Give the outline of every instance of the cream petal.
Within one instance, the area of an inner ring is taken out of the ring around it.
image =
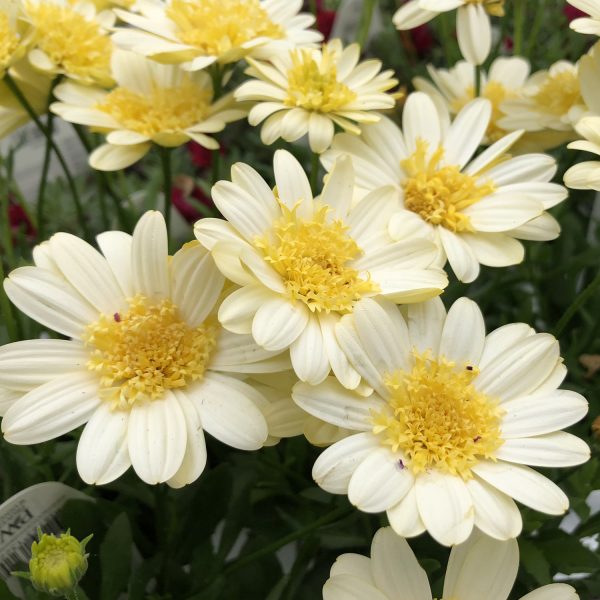
[[[360,384],[361,378],[360,374],[353,368],[337,340],[335,333],[336,326],[340,319],[339,315],[320,313],[319,319],[325,350],[334,375],[343,386],[348,389],[355,389]]]
[[[132,268],[132,249],[133,239],[131,235],[121,231],[106,231],[97,236],[97,243],[121,288],[122,293],[126,297],[132,297],[135,293],[133,285]]]
[[[255,314],[252,324],[252,335],[258,344],[271,351],[279,351],[288,348],[302,333],[307,325],[309,318],[309,311],[301,302],[293,302],[279,297],[273,297],[262,304]]]
[[[410,341],[410,345],[421,353],[428,351],[434,356],[438,355],[442,331],[446,317],[446,311],[440,298],[434,298],[425,302],[409,304],[407,314],[407,322]]]
[[[524,130],[518,130],[510,133],[491,145],[475,158],[463,171],[467,175],[474,176],[478,174],[510,149],[523,134]]]
[[[525,323],[513,323],[499,327],[486,336],[485,344],[479,366],[481,369],[486,368],[493,363],[496,358],[501,357],[520,341],[535,334],[535,330]]]
[[[168,266],[168,241],[166,228],[163,216],[157,211],[148,211],[139,220],[133,233],[132,256],[132,272],[135,291],[151,299],[161,299],[168,298],[170,293]]]
[[[466,105],[459,113],[453,122],[443,141],[445,152],[443,159],[445,164],[454,165],[461,169],[470,159],[480,145],[485,135],[491,117],[492,107],[489,100],[477,98]]]
[[[438,230],[443,248],[452,269],[458,280],[465,283],[469,283],[475,280],[478,276],[480,271],[480,267],[474,252],[468,244],[463,240],[462,236],[450,231],[443,227],[439,227]]]
[[[231,293],[224,299],[219,308],[218,315],[219,321],[225,328],[234,333],[241,334],[250,334],[252,331],[252,322],[257,311],[262,305],[274,297],[273,293],[261,285],[254,284],[245,286]]]
[[[99,405],[98,392],[99,383],[95,374],[86,371],[62,375],[36,388],[23,396],[8,409],[2,421],[2,430],[7,441],[16,444],[32,444],[47,441],[69,432],[87,421]]]
[[[258,202],[261,210],[273,220],[279,216],[280,212],[278,205],[272,190],[266,182],[255,169],[244,163],[238,162],[233,165],[231,169],[231,178],[233,183],[244,190]]]
[[[217,348],[212,356],[209,368],[213,370],[235,371],[249,365],[270,359],[277,355],[257,345],[251,335],[241,335],[224,330],[221,330],[218,335]]]
[[[371,584],[374,585],[373,578],[371,572],[371,560],[365,556],[351,553],[348,553],[338,556],[330,571],[330,576],[333,577],[337,575],[353,575],[358,577],[362,580]]]
[[[390,524],[396,534],[402,537],[414,537],[423,533],[426,529],[419,514],[415,487],[413,486],[399,503],[387,510],[387,516]]]
[[[4,416],[9,408],[19,399],[23,396],[23,393],[15,391],[0,387],[0,416]]]
[[[565,584],[549,584],[522,596],[520,600],[579,600],[579,597],[575,590],[572,586]]]
[[[556,219],[548,213],[541,213],[543,214],[514,229],[507,232],[509,235],[522,240],[545,241],[550,241],[559,237],[561,230],[560,225]]]
[[[512,158],[508,160],[503,161],[486,171],[486,176],[490,178],[494,183],[498,187],[508,184],[539,181],[544,182],[550,181],[554,176],[557,169],[557,165],[554,158],[545,154],[537,154],[531,153]]]
[[[485,341],[485,325],[481,311],[474,301],[464,297],[456,300],[449,310],[442,331],[438,355],[446,357],[460,365],[478,366],[481,357]]]
[[[295,108],[286,111],[281,121],[281,136],[285,141],[292,142],[296,141],[307,133],[309,125],[310,113],[302,108]]]
[[[441,134],[440,122],[438,113],[432,100],[425,94],[421,92],[416,92],[409,95],[404,107],[403,116],[403,129],[408,152],[412,154],[416,149],[416,143],[419,139],[425,141],[429,144],[429,150],[434,152],[440,142]]]
[[[527,196],[519,196],[512,194],[506,194],[500,189],[469,207],[463,212],[469,218],[473,227],[476,231],[489,232],[505,232],[520,226],[530,220],[539,216],[543,213],[543,206],[537,199]]]
[[[312,152],[323,153],[331,144],[335,133],[333,121],[329,118],[316,112],[311,112],[308,124],[309,145]]]
[[[338,575],[327,580],[323,588],[323,600],[389,600],[386,596],[369,583],[357,577],[350,575]]]
[[[326,180],[320,199],[323,204],[330,206],[333,210],[333,215],[339,219],[345,220],[350,210],[354,189],[354,171],[351,159],[347,154],[337,159]]]
[[[327,376],[330,370],[330,366],[324,343],[323,336],[317,315],[311,314],[303,331],[294,342],[290,345],[290,357],[295,372],[301,381],[314,385],[321,383]]]
[[[472,252],[476,261],[487,266],[500,267],[508,266],[521,263],[524,258],[524,248],[522,244],[508,235],[500,233],[463,233],[461,238],[468,246]],[[510,230],[513,235],[515,230]]]
[[[427,300],[440,294],[448,283],[447,275],[442,269],[430,268],[428,269],[373,269],[370,273],[374,282],[379,285],[381,295],[396,303],[407,304]]]
[[[402,6],[394,13],[393,22],[397,29],[403,30],[412,29],[426,23],[436,17],[440,12],[421,9],[419,0],[411,0]]]
[[[111,410],[110,403],[102,402],[91,416],[82,433],[77,448],[76,460],[78,471],[83,481],[89,484],[103,485],[112,482],[123,474],[131,465],[128,448],[128,439],[127,435],[129,418],[129,412],[121,410]]]
[[[147,143],[125,146],[117,146],[107,143],[98,147],[90,154],[89,163],[92,168],[102,171],[115,171],[124,169],[132,165],[142,158],[151,149],[151,143]]]
[[[457,34],[459,46],[462,54],[471,64],[480,65],[484,63],[490,53],[492,41],[492,35],[490,18],[486,12],[484,6],[480,4],[468,4],[459,8],[457,12]]]
[[[247,269],[258,281],[271,290],[280,294],[284,294],[285,290],[282,278],[279,274],[264,258],[256,249],[248,247],[242,249],[239,255],[241,260]],[[217,264],[220,264],[217,259]]]
[[[428,531],[436,541],[443,545],[449,546],[461,543],[467,539],[473,529],[474,519],[474,512],[472,500],[465,483],[460,477],[441,473],[437,471],[433,471],[426,473],[422,473],[417,476],[415,481],[418,508],[420,516]]]
[[[279,197],[284,204],[290,209],[294,208],[299,203],[298,211],[298,216],[307,218],[311,216],[312,202],[313,197],[309,181],[302,167],[295,157],[290,153],[284,150],[277,150],[274,157],[274,164],[275,178]]]

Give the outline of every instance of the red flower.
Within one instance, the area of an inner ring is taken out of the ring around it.
[[[323,8],[323,0],[317,0],[316,23],[317,28],[323,35],[326,41],[328,40],[332,30],[336,15],[336,11]]]
[[[435,40],[431,30],[427,24],[424,24],[410,30],[410,34],[417,54],[421,57],[426,56],[431,50],[434,45]]]
[[[197,143],[192,141],[187,144],[187,149],[190,155],[191,160],[194,165],[200,169],[202,169],[210,167],[212,163],[212,152]]]
[[[191,177],[182,175],[176,178],[175,185],[172,190],[171,195],[172,204],[186,221],[193,223],[203,216],[201,212],[196,208],[195,203],[189,201],[190,197],[202,204],[212,211],[214,210],[214,205],[211,199],[204,193],[200,187],[196,186]]]
[[[568,4],[565,4],[563,8],[563,12],[569,22],[577,18],[584,17],[588,14]]]
[[[10,226],[14,233],[16,233],[20,230],[23,230],[26,236],[34,237],[38,234],[36,230],[29,218],[27,214],[20,205],[11,200],[9,202],[8,213]]]

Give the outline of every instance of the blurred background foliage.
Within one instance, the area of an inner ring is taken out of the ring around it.
[[[369,515],[353,510],[345,497],[328,495],[313,483],[310,470],[320,451],[299,437],[251,454],[229,449],[208,436],[209,466],[197,482],[181,490],[146,486],[131,472],[105,487],[87,487],[77,475],[74,459],[78,432],[56,441],[29,447],[12,446],[0,439],[0,483],[3,501],[28,486],[45,481],[61,481],[89,495],[96,502],[69,501],[59,518],[80,539],[91,533],[89,570],[81,584],[89,600],[159,600],[271,600],[318,599],[334,559],[343,552],[369,553],[372,536],[386,521],[385,516]],[[475,284],[465,285],[454,280],[442,297],[447,305],[463,294],[479,302],[489,331],[508,322],[524,322],[558,337],[569,374],[564,386],[586,395],[591,406],[587,418],[570,429],[592,445],[593,459],[579,468],[545,472],[567,492],[578,524],[566,532],[558,528],[562,518],[549,517],[522,507],[525,526],[520,538],[521,566],[512,597],[517,598],[536,587],[550,583],[555,573],[588,575],[571,581],[583,600],[600,598],[600,553],[597,543],[582,544],[579,538],[600,534],[600,511],[593,514],[585,500],[600,485],[600,201],[593,192],[571,191],[569,200],[551,210],[562,225],[562,235],[554,242],[528,244],[525,263],[512,268],[484,269]],[[272,147],[262,146],[257,130],[242,121],[231,125],[219,137],[223,150],[212,154],[190,147],[174,151],[176,186],[173,210],[179,214],[175,245],[193,238],[191,224],[198,217],[217,214],[208,197],[212,181],[228,177],[230,165],[241,159],[272,180],[271,155],[278,146],[291,150],[309,169],[309,151],[280,141]],[[397,72],[402,85],[410,92],[412,76],[424,75],[427,62],[445,68],[460,58],[454,34],[454,13],[443,14],[417,36],[395,30],[390,18],[398,4],[392,0],[363,1],[358,37],[365,38],[372,7],[381,11],[383,28],[364,50]],[[564,0],[506,0],[507,15],[500,23],[495,54],[510,54],[514,46],[513,13],[517,2],[525,10],[520,46],[536,71],[562,59],[576,61],[596,39],[570,31]],[[87,221],[92,234],[116,227],[114,197],[121,200],[130,224],[145,210],[162,205],[159,157],[151,155],[125,173],[109,173],[104,181],[91,171],[76,178],[84,201]],[[12,177],[13,157],[9,152],[0,159],[1,262],[4,273],[30,262],[32,247],[40,241],[33,207],[23,199]],[[44,221],[44,239],[59,230],[80,233],[64,180],[49,182]],[[432,581],[434,595],[440,596],[448,551],[424,535],[409,541]],[[6,297],[2,293],[3,315],[0,325],[0,343],[16,332],[19,338],[56,336],[13,309],[7,319]],[[552,152],[559,162],[558,183],[568,166],[587,159],[584,153],[561,148]],[[307,8],[334,12],[340,2],[307,3]],[[27,599],[46,598],[23,583],[23,590]],[[0,580],[0,600],[15,597]],[[333,15],[320,15],[320,24],[328,27]],[[239,66],[231,84],[242,76]],[[401,106],[391,116],[400,117]]]

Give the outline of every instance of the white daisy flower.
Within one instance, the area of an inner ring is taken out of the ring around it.
[[[210,76],[205,72],[189,73],[174,65],[162,65],[130,52],[115,51],[112,62],[112,70],[118,86],[110,91],[68,82],[60,84],[53,93],[61,101],[51,104],[51,110],[65,120],[89,126],[107,133],[107,143],[95,149],[88,160],[93,168],[106,171],[120,170],[140,160],[151,148],[153,143],[167,147],[179,146],[192,140],[206,148],[215,149],[220,145],[210,134],[223,130],[227,123],[244,117],[246,112],[236,107],[231,95],[227,95],[213,102],[213,90]]]
[[[224,281],[209,254],[197,243],[187,244],[172,257],[168,257],[166,228],[161,213],[147,212],[140,220],[132,236],[111,230],[97,237],[103,255],[74,235],[59,233],[33,251],[36,266],[16,268],[3,283],[8,296],[23,313],[70,339],[37,339],[13,343],[0,348],[0,406],[3,415],[2,430],[6,441],[17,444],[34,444],[56,438],[85,424],[77,449],[77,468],[85,483],[105,484],[121,476],[131,465],[142,480],[152,485],[163,481],[176,488],[198,479],[206,463],[205,431],[232,447],[247,450],[260,449],[267,437],[267,426],[256,399],[260,394],[232,374],[281,370],[288,362],[257,346],[250,336],[241,336],[222,330],[215,316]]]
[[[440,13],[457,9],[457,34],[460,50],[465,59],[474,65],[481,65],[487,58],[491,49],[492,37],[490,15],[497,16],[504,16],[504,0],[410,0],[400,7],[393,16],[394,25],[400,30],[412,29],[433,19]]]
[[[569,168],[565,173],[564,178],[564,182],[569,188],[576,189],[590,189],[600,191],[600,160],[586,161],[580,162]],[[600,156],[600,116],[588,116],[581,119],[577,124],[575,128],[578,134],[586,139],[576,141],[569,144],[567,148],[590,152]]]
[[[28,59],[35,68],[54,76],[61,74],[87,85],[96,84],[105,87],[112,85],[110,64],[113,44],[106,30],[114,24],[114,15],[110,12],[97,13],[93,3],[85,1],[72,3],[67,0],[22,0],[24,18],[32,27],[32,47],[28,54]]]
[[[430,266],[436,255],[435,246],[423,238],[417,227],[407,226],[401,240],[394,242],[387,232],[389,220],[399,207],[392,187],[376,190],[357,205],[351,206],[354,182],[352,166],[349,159],[338,160],[319,197],[314,198],[307,177],[298,161],[288,152],[281,150],[275,153],[274,164],[276,187],[275,191],[248,165],[237,163],[232,168],[232,181],[220,181],[212,189],[214,203],[227,220],[205,218],[195,224],[196,237],[210,250],[224,275],[242,287],[225,299],[219,311],[219,319],[225,328],[237,333],[251,333],[260,346],[273,351],[290,349],[293,368],[300,379],[312,383],[322,382],[331,369],[345,387],[357,388],[361,377],[349,364],[335,339],[334,328],[342,315],[351,312],[359,298],[381,295],[401,303],[416,302],[439,295],[448,282],[442,269]]]
[[[589,34],[600,35],[600,0],[567,0],[568,4],[569,4],[589,15],[590,16],[575,19],[571,21],[570,26],[572,29],[580,33]]]
[[[417,92],[410,95],[403,110],[403,132],[390,120],[384,118],[378,123],[363,126],[361,138],[343,133],[336,135],[331,149],[322,155],[323,165],[329,170],[340,155],[350,154],[356,171],[357,185],[366,192],[382,185],[393,185],[404,209],[391,220],[389,228],[390,234],[397,239],[396,228],[403,232],[407,222],[419,217],[438,247],[442,266],[447,259],[459,280],[469,283],[478,277],[480,264],[497,267],[512,265],[522,262],[525,250],[519,240],[548,240],[556,238],[560,233],[559,223],[545,210],[565,200],[567,193],[564,187],[550,182],[557,170],[556,161],[550,156],[542,154],[527,154],[513,158],[507,153],[523,131],[514,132],[500,139],[473,159],[473,155],[486,135],[491,117],[491,104],[485,99],[472,100],[462,109],[451,124],[448,115],[425,94]]]
[[[504,540],[518,536],[523,524],[514,500],[546,514],[561,515],[568,509],[568,498],[557,485],[528,466],[561,467],[581,464],[589,459],[589,448],[581,439],[559,430],[580,420],[587,412],[587,401],[575,392],[557,389],[566,374],[557,342],[550,334],[537,334],[526,324],[510,324],[495,330],[486,337],[483,317],[476,303],[461,297],[447,314],[440,299],[409,306],[405,319],[395,305],[383,300],[363,299],[336,327],[336,338],[352,365],[375,391],[368,399],[359,396],[330,379],[315,387],[300,383],[293,390],[294,400],[306,411],[328,422],[358,432],[323,451],[313,467],[313,478],[328,493],[347,494],[351,503],[366,513],[386,511],[390,524],[398,534],[409,538],[427,530],[440,544],[453,545],[465,541],[475,526],[492,537]]]
[[[373,59],[359,64],[360,48],[356,43],[343,49],[340,40],[336,39],[324,45],[321,50],[313,49],[296,49],[270,58],[270,64],[249,59],[251,66],[247,73],[256,78],[242,84],[235,92],[236,100],[256,102],[248,117],[251,125],[256,126],[264,121],[261,131],[261,140],[268,146],[280,137],[289,142],[295,141],[307,134],[311,151],[321,153],[331,145],[336,124],[345,130],[360,135],[357,123],[377,122],[380,117],[372,111],[394,108],[396,100],[395,95],[385,93],[398,84],[391,71],[380,72],[382,63]]]
[[[331,569],[330,576],[323,588],[323,600],[396,600],[403,597],[412,600],[432,600],[432,593],[427,576],[407,542],[388,528],[381,528],[376,533],[372,541],[370,558],[356,554],[344,554],[338,557]],[[519,564],[519,548],[516,540],[499,541],[483,535],[473,534],[467,541],[452,548],[444,579],[443,598],[466,600],[507,600],[517,576]],[[575,588],[565,584],[549,584],[523,596],[519,600],[579,600]]]
[[[115,11],[119,18],[133,27],[118,30],[113,41],[124,48],[129,49],[164,63],[176,63],[191,71],[203,69],[214,63],[225,64],[232,63],[248,56],[268,58],[292,47],[312,45],[322,40],[321,33],[307,29],[314,23],[314,15],[300,12],[303,0],[204,0],[200,2],[192,0],[170,0],[159,3],[139,1],[137,7],[141,15],[119,10]]]
[[[510,132],[498,126],[497,121],[505,114],[500,110],[501,103],[508,99],[518,97],[521,88],[528,77],[530,69],[529,62],[522,57],[497,57],[491,64],[489,70],[480,72],[481,82],[481,97],[491,101],[492,112],[486,134],[482,141],[485,146],[491,144]],[[467,61],[459,61],[452,69],[438,69],[428,64],[427,69],[433,83],[422,77],[413,78],[413,85],[417,90],[427,93],[437,105],[442,105],[453,116],[460,112],[467,104],[475,98],[476,80],[476,67]]]

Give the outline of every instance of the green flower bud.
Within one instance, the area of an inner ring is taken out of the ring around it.
[[[81,543],[68,532],[56,537],[52,534],[43,534],[39,531],[39,540],[33,542],[31,551],[32,555],[29,565],[29,574],[31,582],[36,589],[54,596],[64,596],[70,593],[76,586],[87,570],[87,555],[84,548],[92,536],[88,536]]]

